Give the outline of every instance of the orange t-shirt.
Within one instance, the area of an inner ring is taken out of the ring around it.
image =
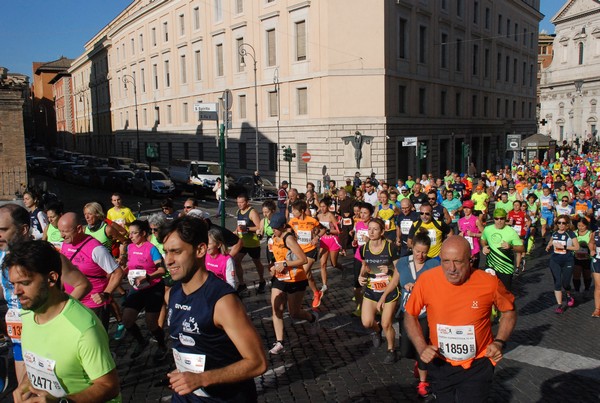
[[[302,249],[305,253],[313,250],[317,247],[310,242],[313,240],[314,233],[314,229],[320,226],[320,222],[316,219],[310,216],[306,215],[304,219],[295,218],[291,218],[288,223],[293,230],[297,237],[298,243]]]
[[[304,270],[302,265],[298,267],[289,267],[281,273],[276,273],[275,276],[279,281],[288,282],[295,282],[302,281],[307,279],[306,274]],[[273,236],[271,239],[272,243],[272,252],[274,256],[276,262],[281,262],[285,261],[290,251],[284,243],[284,239]],[[293,235],[289,234],[293,237]]]
[[[503,285],[496,276],[489,274],[482,270],[474,270],[469,279],[461,285],[452,285],[446,278],[440,265],[423,273],[416,282],[412,292],[405,306],[406,312],[412,316],[418,317],[422,308],[426,306],[431,345],[438,346],[440,354],[447,362],[454,366],[461,366],[466,369],[470,367],[473,360],[484,357],[487,346],[493,342],[492,327],[490,320],[492,305],[496,305],[499,311],[509,311],[514,310],[514,296]],[[492,360],[493,365],[497,364]]]

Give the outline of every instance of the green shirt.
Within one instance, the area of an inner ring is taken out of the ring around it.
[[[509,200],[507,202],[497,201],[495,205],[495,209],[499,209],[499,208],[504,210],[508,213],[509,211],[513,210],[513,202]]]
[[[24,360],[27,365],[50,361],[54,363],[54,373],[64,391],[68,394],[74,394],[86,389],[92,385],[93,381],[111,372],[116,367],[110,351],[107,333],[95,314],[79,302],[70,297],[63,309],[55,318],[44,324],[37,324],[34,319],[34,312],[26,310],[22,311],[23,330],[22,335],[22,344]],[[27,368],[28,374],[35,388],[43,388],[52,394],[57,392],[48,375],[33,377],[31,368]],[[109,402],[121,402],[121,395]]]
[[[55,227],[51,224],[49,224],[47,228],[47,233],[46,231],[47,237],[47,241],[51,243],[62,243],[63,239],[57,227]]]
[[[410,190],[414,186],[415,182],[416,181],[408,180],[405,183],[405,184]]]
[[[501,229],[497,229],[494,224],[492,224],[485,227],[481,239],[485,241],[490,248],[490,253],[486,256],[487,266],[494,269],[495,271],[506,274],[512,274],[514,271],[514,253],[513,249],[502,249],[501,246],[502,242],[506,242],[512,246],[518,246],[523,245],[522,241],[514,229],[506,225]]]

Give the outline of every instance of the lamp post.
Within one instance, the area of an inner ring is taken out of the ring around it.
[[[274,82],[277,99],[277,143],[276,152],[277,152],[276,159],[277,163],[278,181],[277,179],[278,184],[281,182],[279,164],[279,158],[278,153],[279,155],[280,132],[280,92],[279,73],[277,67],[274,72],[273,82]]]
[[[124,84],[124,88],[127,89],[127,84],[130,83],[133,85],[134,97],[135,112],[136,128],[136,150],[137,162],[140,162],[140,146],[139,127],[138,114],[137,93],[136,82],[134,76],[127,74],[122,75],[122,80]]]
[[[39,108],[39,113],[43,113],[44,115],[45,120],[44,137],[44,142],[47,146],[49,145],[48,134],[48,116],[46,106],[41,103],[40,102],[38,106]]]
[[[255,170],[259,172],[259,166],[258,135],[258,113],[257,90],[257,68],[256,53],[254,47],[246,43],[242,43],[239,47],[239,53],[241,57],[240,64],[241,67],[245,67],[245,56],[250,56],[253,60],[254,80],[255,110],[255,154],[256,166]],[[249,53],[247,48],[251,49],[251,53]]]

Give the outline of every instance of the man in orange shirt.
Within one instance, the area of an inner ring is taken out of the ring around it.
[[[502,350],[515,326],[517,316],[514,306],[514,297],[495,276],[480,270],[472,270],[470,262],[470,245],[463,237],[452,236],[443,243],[441,251],[441,266],[423,273],[415,285],[405,307],[406,311],[404,321],[408,334],[423,362],[427,363],[433,393],[440,402],[486,402],[491,388],[495,364],[502,359]],[[431,340],[425,339],[417,318],[423,308],[426,308]],[[494,305],[503,313],[495,339],[492,333],[491,312]]]

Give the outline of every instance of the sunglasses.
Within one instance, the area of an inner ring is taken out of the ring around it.
[[[420,215],[431,216],[432,213],[422,212],[421,211]]]
[[[192,206],[184,206],[184,209],[188,210],[186,209],[191,209],[194,207]]]
[[[435,202],[436,198],[428,198],[428,200],[434,200]]]
[[[151,228],[151,232],[155,233],[159,231],[158,228]]]
[[[566,225],[567,223],[568,222],[560,221],[556,223],[559,225]]]
[[[563,199],[562,202],[567,202],[570,200],[566,199]]]
[[[505,217],[495,217],[494,220],[505,220]]]

